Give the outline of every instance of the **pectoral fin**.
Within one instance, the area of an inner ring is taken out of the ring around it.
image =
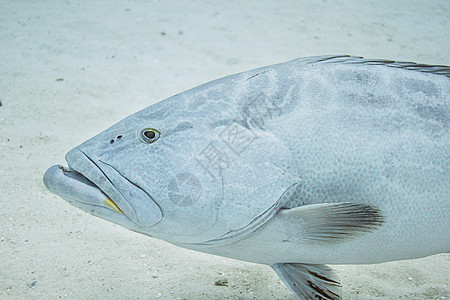
[[[341,286],[332,270],[325,265],[302,264],[292,263],[279,263],[271,266],[280,278],[297,297],[299,299],[341,299]]]
[[[287,221],[287,227],[290,237],[296,240],[319,242],[335,242],[355,236],[362,233],[371,231],[376,229],[384,222],[384,218],[379,209],[370,205],[344,202],[342,203],[327,203],[307,205],[289,209],[282,209],[280,213]]]

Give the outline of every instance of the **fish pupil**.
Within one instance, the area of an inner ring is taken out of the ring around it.
[[[150,139],[154,139],[156,135],[155,134],[153,131],[147,130],[148,131],[144,131],[144,135],[148,138]]]

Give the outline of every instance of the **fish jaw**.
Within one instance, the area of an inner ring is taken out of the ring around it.
[[[74,206],[89,213],[131,229],[133,225],[131,221],[127,218],[121,209],[104,193],[96,186],[85,177],[79,173],[69,168],[64,167],[60,165],[54,165],[47,170],[44,175],[44,183],[48,190],[65,200]],[[110,206],[114,206],[118,207],[115,209],[110,208]]]
[[[162,214],[157,204],[150,200],[145,202],[149,203],[151,214],[145,215],[145,221],[143,222],[144,217],[136,213],[136,208],[132,206],[116,187],[113,181],[118,182],[118,181],[127,182],[126,178],[122,178],[119,174],[112,174],[113,180],[90,158],[79,149],[75,148],[67,153],[66,157],[69,167],[64,167],[60,165],[56,165],[49,168],[44,175],[44,184],[49,190],[74,206],[94,215],[123,226],[132,230],[139,231],[143,227],[149,226],[158,223],[162,218]]]
[[[94,207],[103,208],[110,207],[114,207],[114,211],[124,215],[123,211],[101,190],[93,183],[79,172],[61,165],[54,165],[47,170],[44,175],[44,183],[48,190],[64,199],[70,203],[76,206]]]

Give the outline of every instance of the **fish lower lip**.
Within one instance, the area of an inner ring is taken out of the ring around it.
[[[124,215],[123,211],[118,206],[107,194],[94,183],[79,172],[69,166],[69,167],[59,165],[51,167],[47,170],[44,176],[44,183],[49,190],[71,203],[78,202],[95,206],[106,207]]]
[[[124,215],[123,211],[119,208],[117,204],[99,187],[94,183],[87,178],[81,173],[69,167],[67,168],[63,166],[60,166],[60,168],[66,175],[67,176],[71,177],[74,179],[96,188],[102,193],[104,194],[105,198],[103,202],[104,204],[113,210]]]

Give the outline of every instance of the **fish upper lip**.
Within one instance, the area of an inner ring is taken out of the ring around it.
[[[131,181],[118,171],[115,167],[110,164],[105,162],[100,159],[99,158],[99,162],[108,166],[114,170],[118,174],[128,182],[134,186],[138,189],[142,191],[145,195],[151,199],[159,209],[163,215],[164,215],[163,211],[161,207],[158,203],[150,194],[137,184]],[[110,181],[113,186],[115,185]],[[108,179],[109,181],[109,178]],[[134,207],[133,208],[134,210]]]
[[[86,154],[80,147],[76,147],[66,155],[66,160],[71,170],[74,170],[84,176],[112,201],[124,214],[128,219],[137,225],[145,227],[154,225],[160,222],[164,216],[161,208],[154,198],[139,186],[128,179],[124,176],[116,169],[111,165],[97,158],[95,159]],[[121,193],[133,188],[136,195],[128,199]],[[150,201],[140,201],[145,198]],[[135,204],[139,210],[140,211],[136,211]]]
[[[66,175],[70,177],[74,180],[76,180],[84,183],[85,184],[92,186],[97,188],[104,193],[98,186],[86,177],[81,173],[76,170],[71,168],[70,166],[66,167],[60,164],[59,169],[63,171]],[[76,176],[71,176],[66,174],[70,174],[71,173],[75,173]],[[104,194],[107,196],[109,195]]]
[[[136,213],[133,207],[124,197],[98,165],[84,152],[78,147],[70,151],[66,156],[66,160],[68,164],[68,168],[62,167],[62,171],[69,173],[76,172],[78,178],[72,178],[97,188],[100,191],[120,209],[127,218],[136,223],[137,220]],[[106,179],[103,184],[91,176],[86,176],[83,170],[87,168],[83,164],[89,164],[89,167],[97,172],[99,176]],[[80,156],[84,157],[82,163],[75,163],[75,160],[70,158],[74,155],[80,157]],[[81,179],[85,177],[85,180]]]

